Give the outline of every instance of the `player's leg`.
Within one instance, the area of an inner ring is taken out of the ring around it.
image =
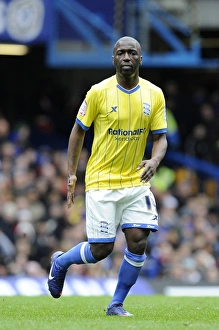
[[[138,278],[145,260],[146,258],[145,252],[146,246],[146,241],[150,231],[147,229],[132,228],[128,228],[124,230],[124,232],[126,237],[128,248],[125,249],[125,253],[124,258],[121,264],[118,276],[118,282],[111,302],[108,307],[107,311],[107,315],[131,316],[133,315],[123,309],[123,303],[132,286],[135,284]]]
[[[81,242],[76,246],[66,252],[58,251],[53,254],[52,259],[51,267],[48,279],[48,287],[51,294],[54,298],[59,298],[62,294],[63,287],[66,274],[69,267],[73,264],[82,264],[95,263],[104,258],[112,251],[114,243],[102,243],[90,244],[87,242]],[[92,253],[92,245],[95,245],[94,249],[94,253]]]
[[[114,244],[116,232],[115,224],[110,220],[113,218],[114,210],[114,204],[108,201],[106,195],[106,201],[104,198],[104,191],[95,191],[86,193],[86,227],[88,242],[82,242],[66,252],[58,251],[52,257],[52,262],[48,282],[49,291],[54,298],[58,298],[61,296],[65,278],[68,268],[73,264],[78,264],[95,263],[107,257],[112,252]]]
[[[151,230],[156,231],[158,227],[158,220],[156,206],[153,195],[151,193],[149,187],[137,187],[129,190],[129,196],[127,196],[127,202],[123,211],[122,228],[125,234],[127,243],[127,247],[119,272],[117,286],[112,300],[107,309],[107,315],[113,315],[130,316],[130,313],[123,311],[123,303],[132,286],[134,285],[139,275],[146,258],[145,251],[147,242],[147,238]]]

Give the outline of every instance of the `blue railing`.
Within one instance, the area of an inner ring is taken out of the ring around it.
[[[199,174],[211,177],[219,181],[219,166],[217,166],[206,161],[200,160],[184,153],[176,151],[168,151],[165,157],[166,160],[171,162],[175,164],[179,164],[185,167],[186,167],[190,168],[194,170]]]

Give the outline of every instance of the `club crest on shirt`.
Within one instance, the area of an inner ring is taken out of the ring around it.
[[[150,104],[144,102],[143,105],[143,113],[148,116],[150,115],[150,110],[151,112],[150,105]]]
[[[87,107],[87,103],[86,100],[84,100],[79,109],[79,113],[81,116],[85,116],[86,114]]]

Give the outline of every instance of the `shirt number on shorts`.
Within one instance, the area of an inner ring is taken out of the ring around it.
[[[145,196],[145,199],[148,210],[151,210],[152,209],[152,205],[151,200],[149,196]]]

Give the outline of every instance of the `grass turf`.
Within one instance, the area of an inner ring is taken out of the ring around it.
[[[20,296],[8,297],[0,297],[0,330],[45,330],[90,330],[94,329],[101,330],[121,329],[156,330],[170,330],[193,329],[201,330],[204,329],[214,330],[219,329],[219,305],[217,297],[168,297],[160,295],[154,295],[152,296],[130,296],[126,299],[125,308],[129,311],[134,314],[134,317],[128,317],[106,316],[104,311],[111,298],[106,296],[96,297],[83,297],[79,296],[65,297],[55,300],[49,296],[29,297]]]

